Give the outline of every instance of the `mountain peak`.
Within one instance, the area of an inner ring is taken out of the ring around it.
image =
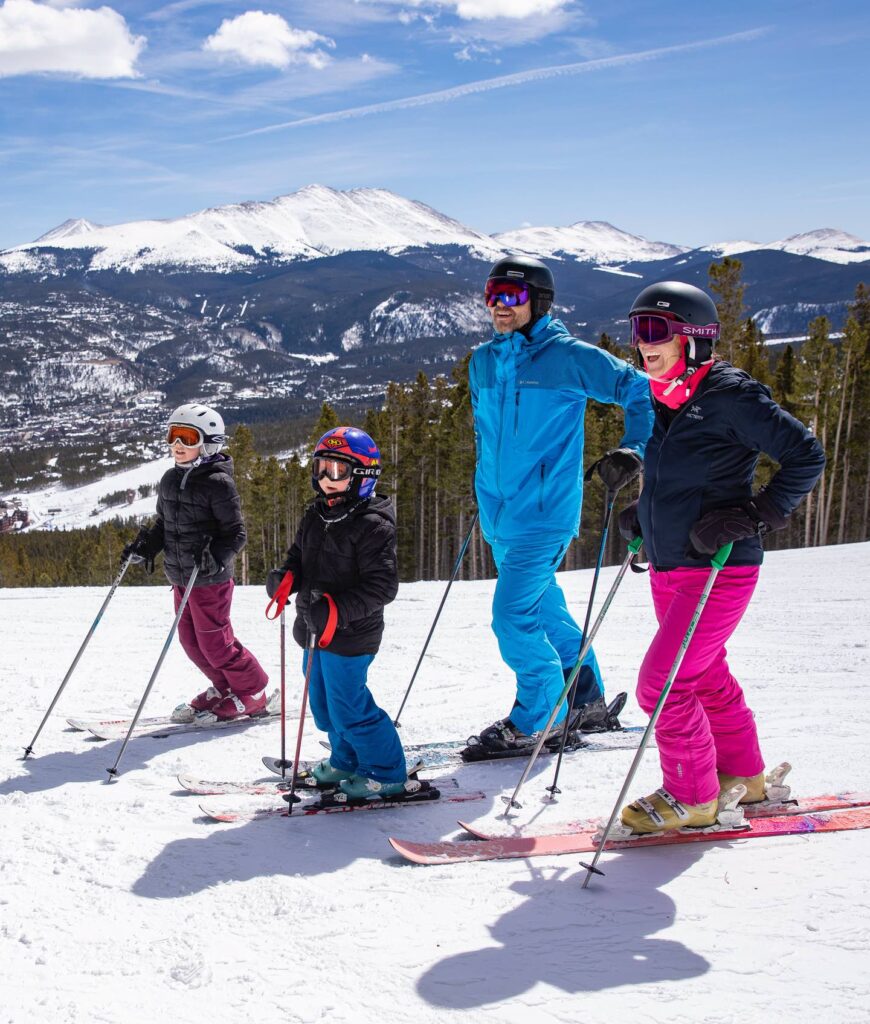
[[[37,238],[33,244],[46,244],[50,242],[86,235],[101,228],[102,226],[81,218],[71,218]]]
[[[566,227],[528,227],[491,236],[497,243],[510,250],[519,250],[544,257],[560,253],[580,261],[590,261],[609,266],[625,263],[667,259],[687,251],[686,247],[660,242],[651,242],[641,236],[630,234],[605,221],[578,221]]]
[[[729,256],[759,250],[776,250],[842,264],[870,260],[870,244],[858,237],[836,228],[820,228],[768,243],[746,242],[733,242],[713,243],[702,248],[708,251],[714,252],[721,256]]]

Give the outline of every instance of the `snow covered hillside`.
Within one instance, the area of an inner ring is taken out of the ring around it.
[[[65,730],[65,716],[83,712],[133,711],[172,621],[169,593],[161,588],[119,589],[29,762],[19,761],[105,594],[100,590],[2,590],[4,764],[0,783],[0,1021],[121,1024],[144,1022],[295,1024],[528,1024],[642,1022],[646,1024],[784,1024],[817,1018],[853,1024],[867,1021],[870,918],[870,834],[859,832],[654,849],[603,856],[604,877],[582,891],[579,856],[424,868],[400,862],[387,844],[388,835],[434,839],[456,834],[455,818],[481,819],[500,812],[499,795],[515,786],[521,762],[461,767],[462,788],[482,788],[485,801],[222,826],[204,822],[196,797],[179,792],[178,772],[241,779],[264,776],[259,757],[279,752],[278,723],[225,732],[131,741],[116,784],[105,780],[120,747]],[[798,794],[870,789],[867,758],[870,544],[771,554],[753,604],[728,649],[731,666],[747,688],[769,765],[789,759]],[[508,712],[514,690],[489,629],[491,582],[455,584],[403,717],[405,742],[464,737]],[[553,762],[541,762],[524,790],[527,815],[543,821],[608,813],[632,757],[630,750],[567,756],[557,806],[542,803]],[[405,585],[387,612],[386,640],[370,677],[383,706],[396,711],[445,584]],[[596,643],[610,696],[632,684],[653,624],[647,579],[629,574]],[[278,627],[263,617],[264,593],[240,587],[233,614],[238,634],[258,654],[278,684]],[[175,644],[169,653],[145,713],[160,714],[204,686]],[[294,740],[301,683],[296,648],[290,654],[288,744]],[[581,615],[591,573],[561,576],[573,608]],[[646,794],[659,784],[655,751],[650,750],[634,790]],[[302,755],[319,757],[318,733],[308,723]],[[643,717],[632,699],[623,720],[639,724]]]
[[[824,261],[842,264],[864,262],[870,259],[870,244],[856,236],[837,229],[825,228],[790,236],[784,239],[765,243],[742,241],[734,241],[719,243],[712,243],[702,248],[719,256],[733,256],[748,252],[762,250],[775,250],[800,255],[810,256]]]
[[[687,247],[652,241],[623,231],[606,222],[580,222],[565,227],[529,227],[494,235],[494,239],[508,251],[525,251],[540,257],[551,257],[557,253],[563,253],[579,261],[588,261],[607,265],[668,259],[687,251]]]
[[[335,189],[314,183],[270,201],[246,201],[203,210],[179,218],[142,221],[103,226],[82,218],[71,218],[32,241],[0,251],[0,271],[9,274],[59,274],[71,267],[59,254],[79,254],[81,267],[93,271],[140,271],[170,267],[185,270],[205,270],[225,274],[255,269],[258,265],[316,259],[354,251],[400,252],[427,247],[459,246],[480,260],[493,260],[507,252],[524,252],[543,258],[569,258],[606,267],[672,259],[690,250],[684,245],[648,240],[601,221],[579,221],[566,226],[527,226],[487,236],[425,204],[380,188]],[[710,243],[701,249],[722,256],[764,249],[806,255],[841,264],[870,260],[870,244],[840,229],[823,228],[768,243],[733,241]]]
[[[312,184],[296,192],[265,202],[247,202],[208,209],[178,219],[132,222],[103,228],[82,219],[68,221],[31,243],[8,250],[12,254],[47,248],[96,250],[90,264],[90,270],[123,269],[137,271],[147,267],[168,265],[229,271],[256,264],[259,258],[270,255],[282,260],[311,259],[354,250],[399,251],[413,246],[440,245],[463,245],[487,259],[500,255],[495,242],[422,203],[406,199],[385,189],[364,188],[342,191]]]
[[[0,496],[7,501],[17,496],[30,515],[30,529],[72,529],[95,525],[116,518],[151,516],[156,509],[156,491],[142,497],[139,487],[155,487],[164,473],[175,463],[167,456],[124,471],[108,475],[92,483],[72,488],[52,486],[31,492],[14,491]],[[119,505],[106,506],[100,499],[105,496],[123,490],[134,491],[133,501]]]

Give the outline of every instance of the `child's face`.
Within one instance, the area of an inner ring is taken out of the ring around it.
[[[190,448],[185,446],[179,441],[175,441],[170,447],[171,452],[175,461],[176,465],[184,465],[193,461],[202,454],[202,446],[198,446]]]
[[[326,474],[320,478],[320,487],[326,495],[338,494],[347,491],[350,486],[351,482],[350,478],[337,481],[330,479]]]

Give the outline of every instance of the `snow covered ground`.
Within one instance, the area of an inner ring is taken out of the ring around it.
[[[174,464],[172,458],[168,456],[108,475],[88,484],[68,488],[55,485],[30,492],[10,491],[0,495],[0,500],[20,499],[21,505],[30,512],[31,524],[27,529],[71,529],[97,525],[115,518],[142,517],[154,514],[156,507],[156,492],[142,498],[137,491],[141,485],[156,486],[163,474]],[[110,506],[103,505],[100,499],[109,494],[130,489],[136,492],[133,502]]]
[[[485,789],[488,799],[472,804],[436,804],[370,813],[223,825],[203,821],[196,797],[179,792],[178,771],[242,779],[263,776],[259,756],[279,752],[279,725],[130,742],[117,783],[105,782],[119,747],[64,730],[67,714],[134,709],[171,623],[170,594],[161,588],[120,589],[29,762],[18,761],[104,596],[103,590],[2,590],[4,739],[0,788],[0,1023],[141,1021],[365,1024],[666,1022],[670,1024],[869,1020],[870,834],[859,832],[635,851],[601,858],[607,876],[582,891],[578,856],[429,868],[412,866],[394,856],[386,837],[444,838],[455,834],[455,819],[499,813],[499,795],[516,784],[520,761],[460,768],[462,787]],[[770,554],[755,600],[728,650],[732,666],[747,688],[770,765],[790,759],[798,793],[870,788],[868,679],[870,544]],[[488,627],[491,583],[455,584],[403,720],[406,741],[463,737],[509,711],[513,686]],[[616,752],[571,755],[564,763],[559,804],[539,812],[553,762],[542,763],[525,789],[527,812],[553,818],[608,813],[633,755]],[[383,706],[396,710],[445,584],[404,585],[388,613],[387,639],[370,677]],[[610,693],[630,689],[653,623],[645,578],[629,575],[596,644]],[[258,588],[237,590],[234,618],[238,634],[259,655],[277,683],[278,628],[263,617],[264,595]],[[155,715],[197,692],[203,685],[175,645],[152,694],[148,711]],[[579,617],[591,574],[575,573],[561,577]],[[659,784],[655,752],[650,750],[634,791],[648,793]],[[301,683],[294,652],[289,689],[295,714]],[[318,757],[318,734],[309,727],[302,752]],[[643,721],[632,700],[624,720]]]

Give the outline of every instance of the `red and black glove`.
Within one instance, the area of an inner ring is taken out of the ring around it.
[[[294,582],[294,575],[292,571],[281,568],[271,569],[267,576],[266,589],[270,599],[265,611],[266,618],[275,619],[283,612],[293,588]],[[274,606],[274,612],[270,614]]]
[[[308,600],[301,604],[297,598],[297,607],[305,623],[309,636],[313,635],[317,638],[318,646],[322,648],[328,647],[332,640],[337,626],[337,608],[332,597],[316,588],[312,588],[309,593]]]

